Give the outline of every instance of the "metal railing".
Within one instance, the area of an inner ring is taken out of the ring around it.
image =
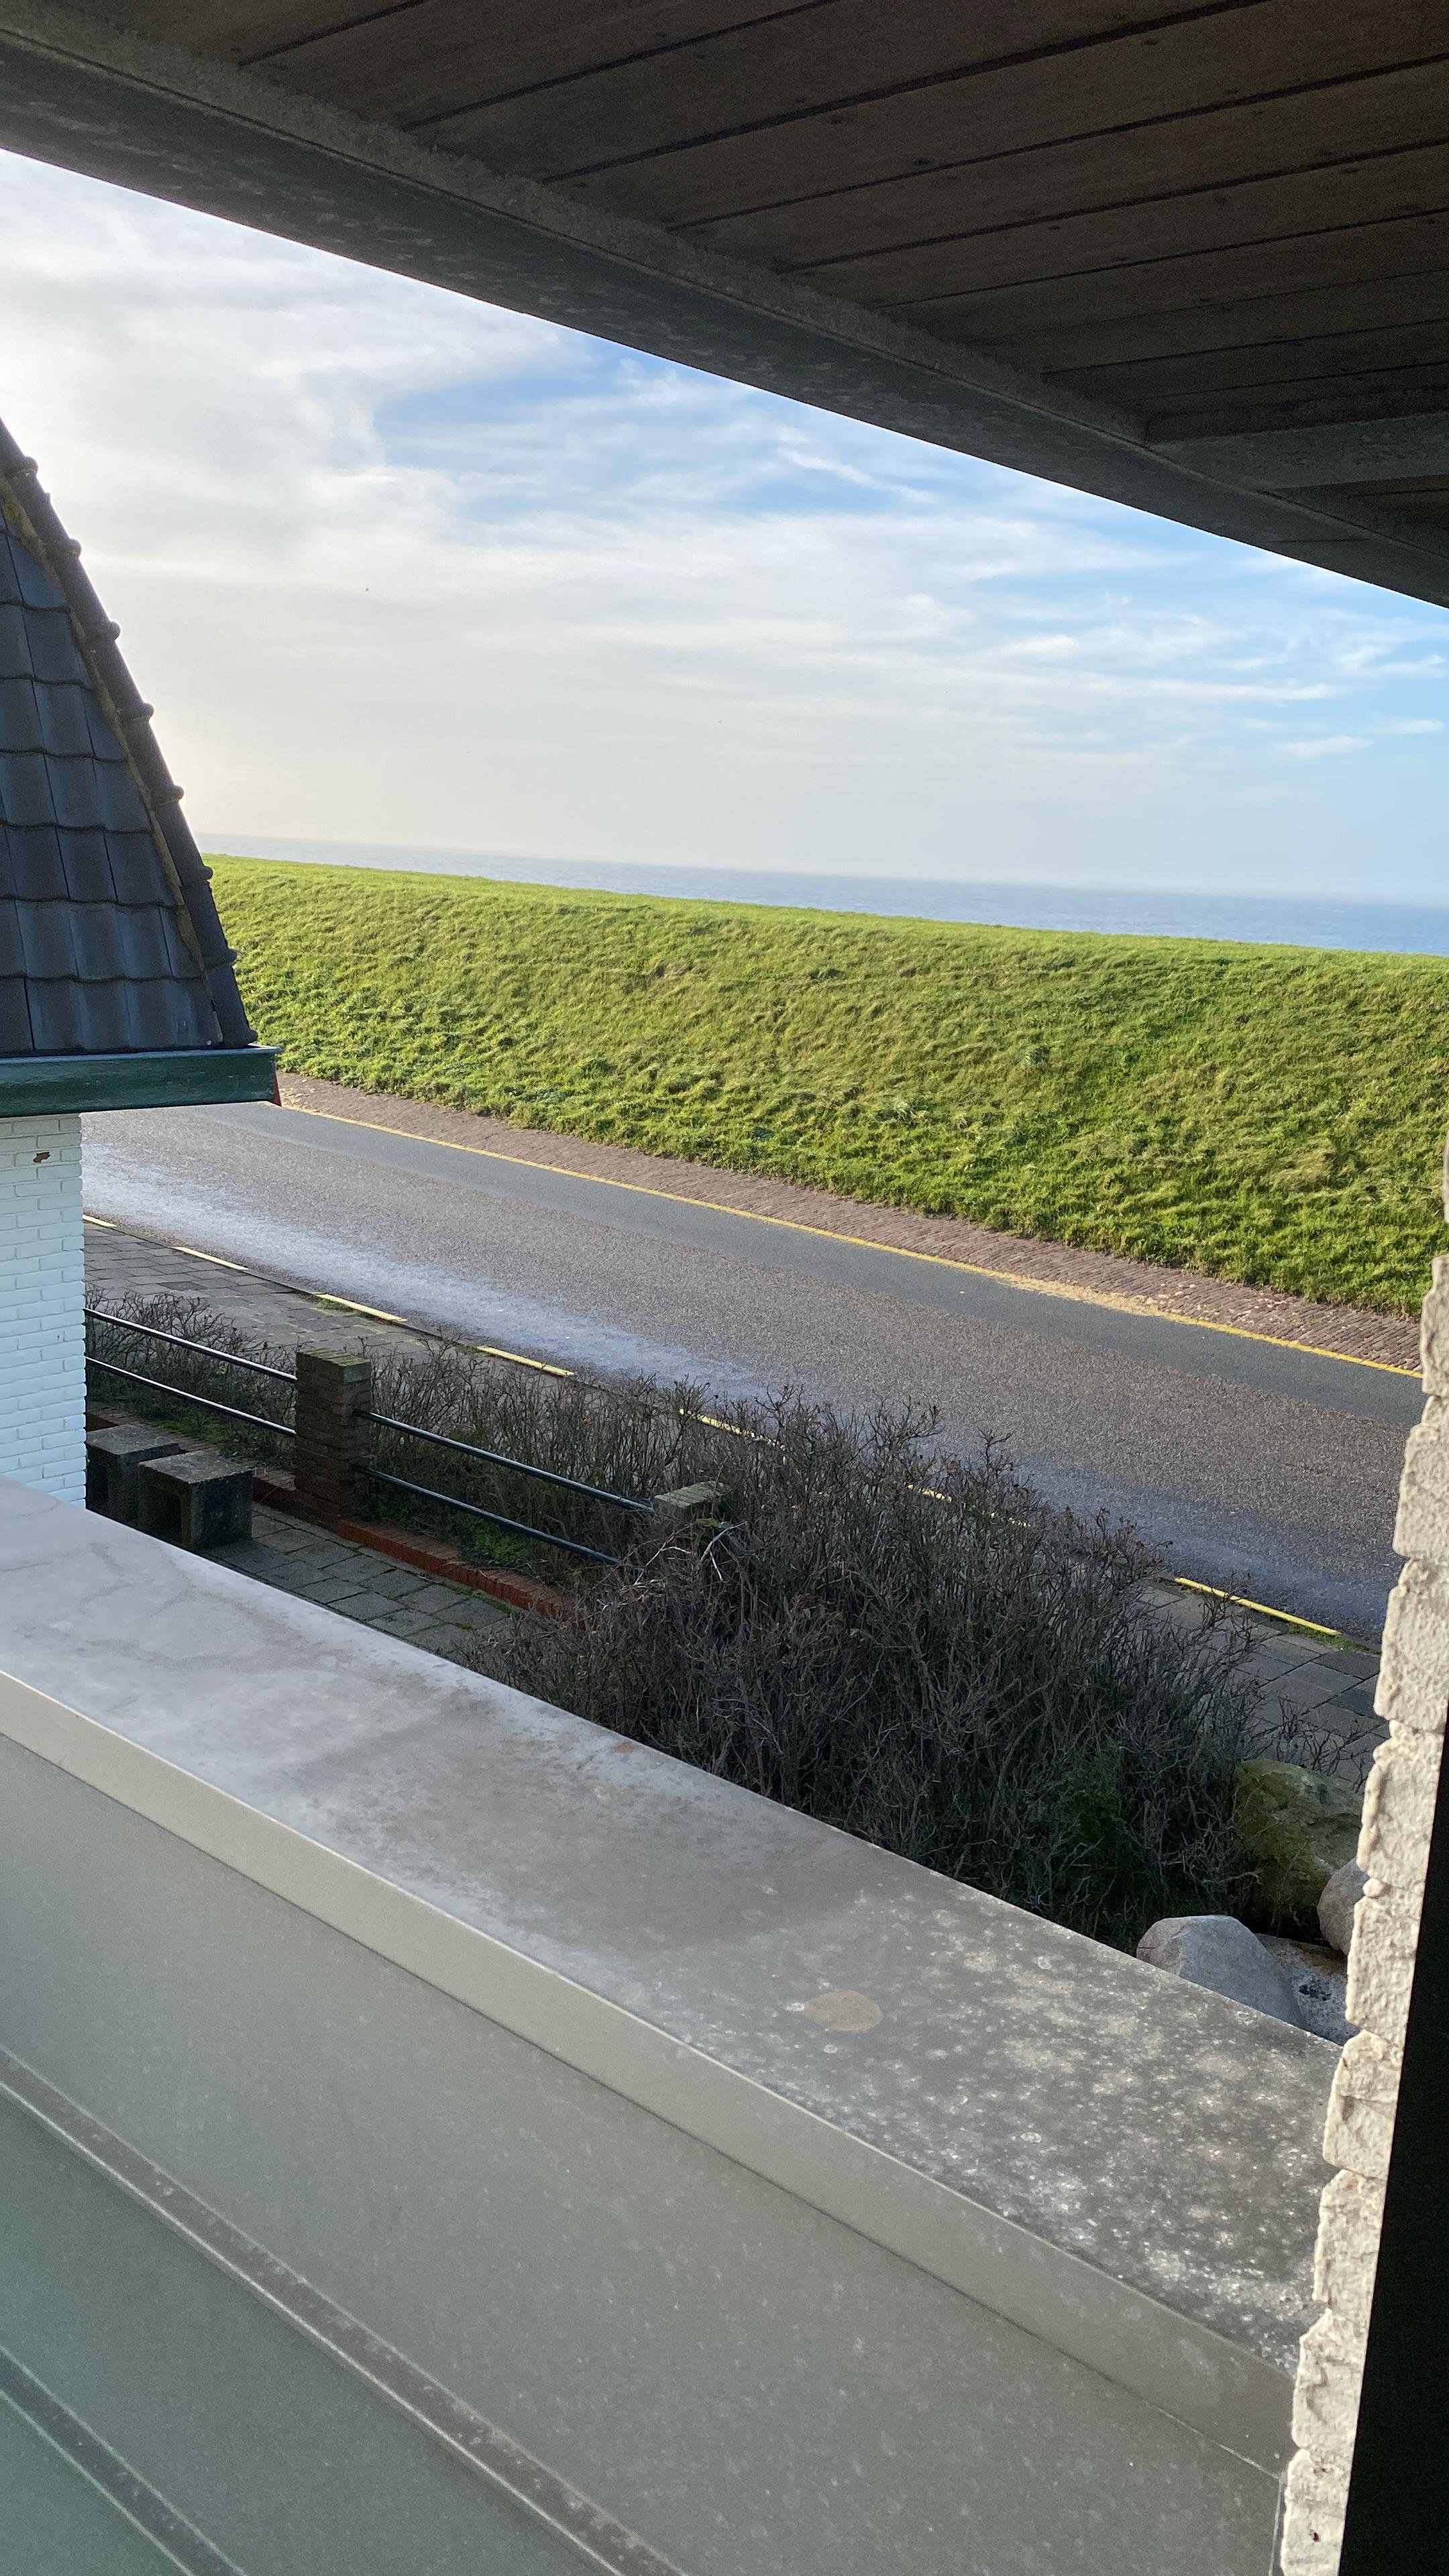
[[[290,1439],[296,1438],[293,1426],[271,1417],[266,1417],[166,1381],[155,1379],[87,1349],[87,1366],[202,1409]],[[181,1336],[88,1306],[85,1310],[86,1321],[137,1334],[181,1348],[191,1354],[295,1387],[295,1374]]]
[[[426,1442],[474,1462],[538,1481],[584,1499],[651,1519],[652,1503],[619,1495],[525,1461],[521,1461],[400,1420],[369,1411],[360,1416],[377,1429]],[[577,1539],[542,1530],[462,1497],[443,1493],[373,1465],[368,1470],[373,1481],[433,1503],[460,1510],[510,1534],[541,1543],[596,1562],[616,1567],[622,1560],[616,1555]]]
[[[508,1533],[613,1567],[623,1562],[618,1556],[558,1533],[545,1531],[454,1495],[446,1494],[374,1467],[368,1469],[372,1481],[435,1504],[466,1513]]]
[[[357,1416],[378,1432],[426,1442],[472,1463],[542,1483],[584,1500],[648,1519],[654,1517],[652,1502],[613,1493],[549,1469],[366,1409]],[[617,1566],[622,1559],[608,1551],[555,1531],[545,1530],[468,1499],[421,1484],[368,1461],[365,1472],[374,1483],[482,1521],[513,1536],[609,1566]],[[87,1364],[125,1382],[295,1442],[295,1426],[133,1370],[88,1348]],[[87,1324],[140,1335],[175,1347],[191,1355],[296,1388],[296,1373],[89,1306],[85,1310]]]

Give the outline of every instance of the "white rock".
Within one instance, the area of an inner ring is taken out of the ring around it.
[[[1286,1977],[1297,2001],[1301,2022],[1309,2031],[1341,2048],[1356,2033],[1356,2026],[1346,2018],[1346,1974],[1343,1964],[1316,1948],[1312,1951],[1288,1938],[1264,1934],[1261,1942]]]
[[[1145,1963],[1297,2027],[1304,2026],[1295,1993],[1281,1969],[1254,1934],[1235,1917],[1201,1916],[1184,1918],[1164,1918],[1153,1924],[1138,1944],[1137,1957]]]
[[[1356,1862],[1348,1862],[1333,1874],[1325,1886],[1317,1908],[1320,1929],[1326,1942],[1343,1956],[1347,1956],[1352,1935],[1354,1912],[1366,1886],[1366,1875]]]

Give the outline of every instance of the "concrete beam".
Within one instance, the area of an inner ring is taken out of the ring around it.
[[[1361,484],[1449,473],[1449,410],[1390,419],[1328,424],[1288,430],[1157,443],[1157,453],[1193,470],[1273,491],[1341,484]]]
[[[52,0],[0,0],[0,146],[598,336],[1417,597],[1449,606],[1449,538],[1396,524],[1391,517],[1286,502],[1154,448],[1133,415],[1018,375],[994,360],[748,264],[722,257],[655,226],[583,209],[549,188],[492,170],[174,47],[147,44]]]

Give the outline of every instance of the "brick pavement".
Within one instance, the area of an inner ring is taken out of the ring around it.
[[[510,1614],[488,1597],[398,1565],[385,1556],[264,1506],[255,1509],[253,1539],[213,1551],[213,1560],[270,1585],[454,1661],[467,1661],[467,1644],[472,1635],[506,1622]]]
[[[1364,1777],[1376,1745],[1387,1738],[1388,1726],[1373,1714],[1373,1697],[1380,1659],[1377,1644],[1336,1640],[1280,1619],[1249,1614],[1247,1622],[1254,1643],[1247,1670],[1261,1692],[1259,1724],[1266,1746],[1283,1714],[1303,1719],[1323,1741],[1324,1767],[1356,1780]],[[1169,1586],[1155,1587],[1161,1615],[1187,1628],[1194,1627],[1201,1614],[1197,1596]]]

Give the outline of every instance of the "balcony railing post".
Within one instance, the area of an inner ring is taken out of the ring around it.
[[[295,1436],[293,1469],[297,1507],[306,1516],[332,1525],[364,1513],[371,1436],[372,1364],[366,1357],[329,1350],[298,1348],[296,1358]]]

